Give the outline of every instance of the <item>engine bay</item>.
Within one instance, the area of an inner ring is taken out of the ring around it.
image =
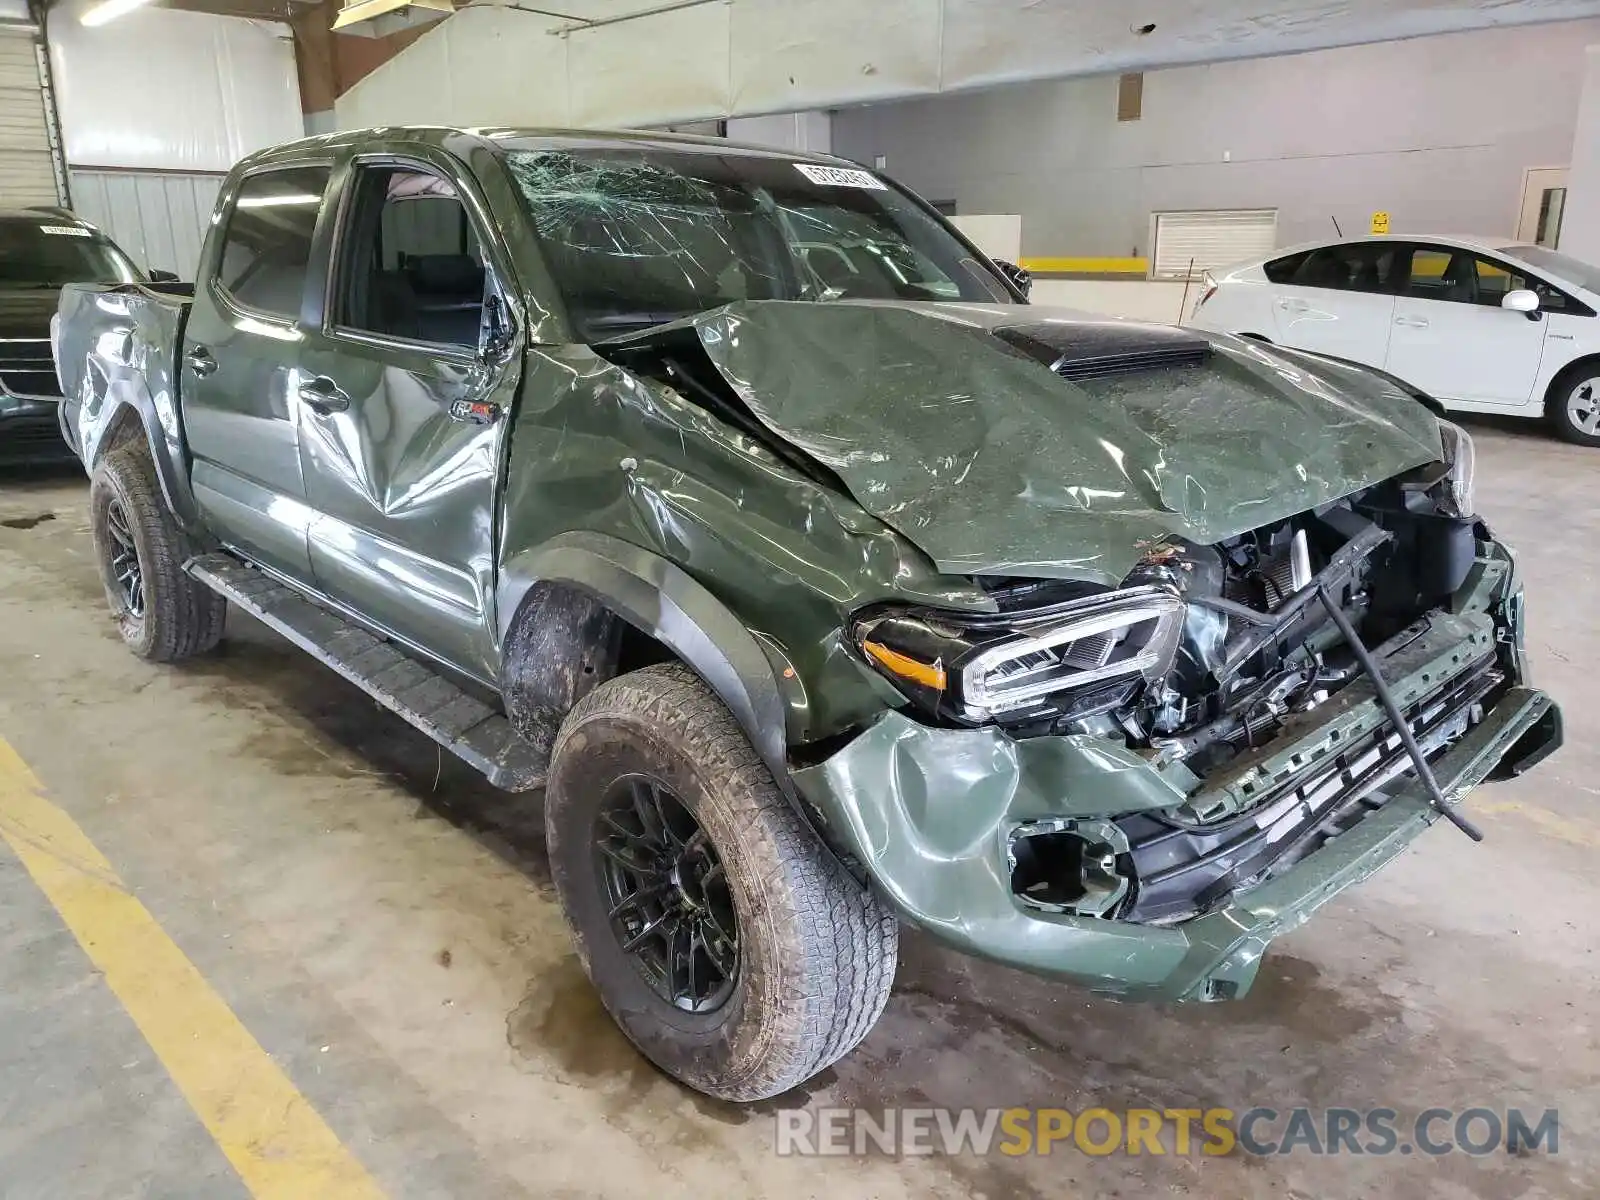
[[[1446,600],[1464,584],[1475,558],[1477,520],[1447,515],[1431,493],[1439,481],[1423,476],[1392,480],[1322,510],[1279,522],[1214,546],[1167,544],[1153,551],[1129,579],[1141,584],[1159,581],[1184,596],[1187,611],[1172,670],[1159,686],[1146,689],[1137,706],[1116,716],[1131,745],[1151,746],[1182,760],[1201,777],[1273,735],[1290,713],[1312,710],[1361,673],[1358,661],[1324,606],[1305,601],[1316,582],[1326,583],[1367,645],[1379,645]]]
[[[1475,726],[1506,681],[1495,618],[1488,614],[1456,615],[1450,605],[1475,568],[1481,525],[1462,514],[1438,463],[1373,487],[1324,508],[1281,520],[1209,547],[1171,540],[1151,548],[1125,585],[1167,589],[1183,597],[1183,623],[1166,673],[1098,695],[1098,712],[1072,711],[1011,724],[1013,735],[1094,734],[1119,743],[1184,781],[1190,800],[1177,808],[1132,814],[1108,823],[1041,822],[1021,828],[1009,841],[1014,893],[1021,903],[1050,910],[1160,924],[1184,920],[1221,907],[1237,892],[1288,868],[1385,802],[1397,781],[1416,777],[1418,754],[1431,760]],[[1340,722],[1388,689],[1363,666],[1363,655],[1387,677],[1407,680],[1400,702],[1406,733],[1392,719],[1347,725]],[[1309,747],[1303,739],[1329,721],[1331,732]]]

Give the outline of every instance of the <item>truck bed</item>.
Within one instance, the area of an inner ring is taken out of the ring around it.
[[[126,402],[144,419],[154,418],[175,461],[181,461],[182,431],[177,407],[179,351],[183,329],[193,295],[193,285],[101,284],[69,284],[62,288],[57,314],[52,323],[52,347],[62,391],[62,427],[68,442],[88,468],[98,459],[102,442]]]

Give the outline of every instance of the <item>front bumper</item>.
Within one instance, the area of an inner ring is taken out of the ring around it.
[[[62,435],[58,413],[58,402],[47,398],[20,397],[0,392],[0,465],[56,463],[74,460],[75,456]]]
[[[903,919],[958,950],[1037,973],[1065,978],[1104,994],[1155,1000],[1216,1000],[1240,996],[1251,985],[1267,942],[1302,923],[1338,892],[1374,873],[1440,817],[1410,773],[1379,807],[1279,874],[1229,897],[1225,906],[1174,925],[1156,925],[1054,912],[1023,903],[1013,893],[1007,847],[1017,828],[1039,820],[1110,829],[1112,817],[1179,807],[1192,797],[1194,779],[1180,768],[1159,769],[1148,760],[1105,739],[1078,735],[1014,740],[998,729],[934,729],[890,711],[833,757],[793,774],[796,785],[821,816],[836,847],[863,864]],[[1518,683],[1518,668],[1475,725],[1431,763],[1440,786],[1453,803],[1484,779],[1512,774],[1543,757],[1561,741],[1560,713],[1548,696]],[[1341,693],[1323,721],[1278,738],[1273,757],[1283,761],[1320,758],[1334,728],[1345,739],[1389,726],[1375,699]],[[1435,616],[1436,643],[1459,646],[1463,661],[1481,651],[1490,619],[1482,613]],[[1440,687],[1438,655],[1411,653],[1394,657],[1410,669],[1385,678],[1397,696],[1423,697]]]

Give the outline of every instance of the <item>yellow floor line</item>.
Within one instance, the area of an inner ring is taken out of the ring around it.
[[[111,865],[68,814],[45,798],[31,770],[8,744],[0,739],[0,833],[68,925],[251,1193],[262,1200],[351,1200],[383,1197],[381,1190],[146,909],[126,888]]]

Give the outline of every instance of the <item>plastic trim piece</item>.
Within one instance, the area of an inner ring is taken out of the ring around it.
[[[680,568],[650,552],[601,534],[579,531],[562,535],[505,563],[497,591],[497,611],[500,616],[499,644],[503,645],[522,602],[535,582],[566,582],[597,597],[633,627],[659,641],[697,673],[732,712],[781,787],[794,799],[787,763],[787,704],[775,678],[769,655],[778,653],[770,644],[765,649],[747,627],[711,593]]]

